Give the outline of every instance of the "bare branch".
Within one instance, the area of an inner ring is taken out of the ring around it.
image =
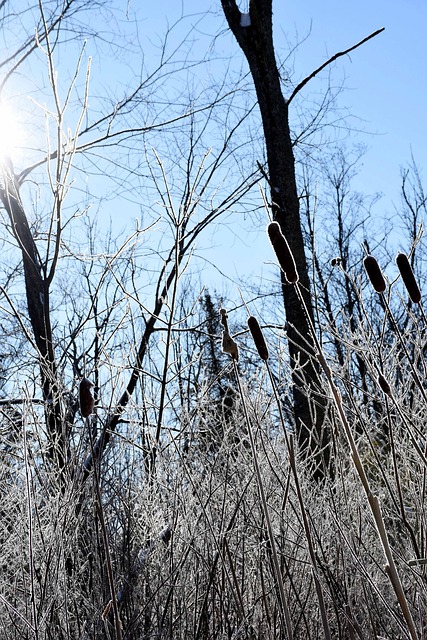
[[[287,101],[288,105],[290,104],[293,99],[306,84],[312,79],[320,72],[329,65],[336,60],[341,57],[348,54],[376,36],[385,30],[385,27],[384,27],[377,30],[368,36],[363,39],[359,42],[351,47],[341,52],[337,53],[329,59],[314,71],[297,85],[290,96]]]

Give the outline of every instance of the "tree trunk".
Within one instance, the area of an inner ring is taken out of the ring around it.
[[[34,337],[34,342],[37,349],[42,384],[45,416],[47,431],[49,439],[48,448],[49,457],[54,461],[58,471],[62,474],[66,465],[66,444],[65,423],[61,403],[61,396],[58,381],[58,374],[52,338],[52,332],[50,318],[49,291],[49,284],[46,279],[40,257],[28,223],[19,192],[19,186],[16,179],[11,162],[3,167],[3,186],[0,190],[0,199],[9,217],[14,236],[22,253],[28,313]]]
[[[293,253],[299,275],[301,288],[309,314],[313,321],[313,305],[301,223],[295,173],[295,163],[289,125],[288,105],[282,93],[279,74],[274,53],[272,29],[272,0],[250,0],[250,17],[243,20],[234,0],[221,0],[224,13],[230,28],[247,59],[253,79],[262,119],[266,147],[273,217],[279,224]],[[293,398],[296,432],[300,451],[306,456],[316,462],[315,477],[324,475],[325,465],[329,466],[328,438],[324,428],[326,402],[322,394],[319,369],[313,358],[313,343],[306,314],[298,300],[294,286],[288,284],[282,273],[282,288],[288,329],[289,349],[293,380]]]

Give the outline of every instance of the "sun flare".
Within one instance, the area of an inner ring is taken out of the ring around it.
[[[15,155],[17,150],[23,141],[24,135],[22,126],[19,123],[15,113],[11,107],[4,103],[0,102],[0,161],[3,161],[7,158],[13,158]]]

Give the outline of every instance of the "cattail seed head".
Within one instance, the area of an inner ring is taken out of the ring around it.
[[[267,227],[268,236],[275,252],[279,263],[285,275],[287,281],[291,284],[296,284],[299,279],[293,255],[286,239],[281,231],[280,226],[277,222],[271,222]]]
[[[94,408],[94,399],[90,389],[95,385],[86,378],[83,378],[80,383],[79,392],[80,410],[82,417],[86,418],[90,416],[93,412]]]
[[[390,386],[388,382],[382,374],[380,373],[378,377],[378,383],[385,395],[391,396],[391,390]]]
[[[250,316],[247,321],[248,326],[250,330],[252,337],[258,352],[259,356],[262,360],[267,361],[269,357],[269,354],[262,330],[257,320],[254,316]]]
[[[220,311],[221,320],[220,320],[225,329],[228,330],[228,318],[227,311],[223,308],[221,308]]]
[[[228,318],[227,313],[225,309],[221,308],[220,310],[221,322],[224,328],[223,330],[222,343],[222,351],[229,354],[237,363],[239,359],[238,345],[231,336],[229,332],[228,323]]]
[[[403,281],[406,288],[411,299],[413,303],[418,304],[421,300],[421,293],[417,283],[410,263],[405,253],[399,253],[397,255],[395,260]]]
[[[224,330],[222,340],[222,351],[229,354],[237,363],[239,359],[238,345],[226,330]]]
[[[384,279],[383,275],[377,261],[372,255],[367,255],[363,261],[365,269],[370,280],[374,288],[377,293],[383,293],[386,289],[386,283]]]

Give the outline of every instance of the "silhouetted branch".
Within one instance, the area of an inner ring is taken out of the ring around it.
[[[384,27],[377,30],[356,44],[349,48],[341,52],[337,53],[320,66],[308,76],[297,85],[290,96],[287,101],[288,106],[298,92],[312,79],[320,72],[329,65],[336,60],[341,57],[348,54],[352,51],[359,47],[385,30],[385,27]]]

